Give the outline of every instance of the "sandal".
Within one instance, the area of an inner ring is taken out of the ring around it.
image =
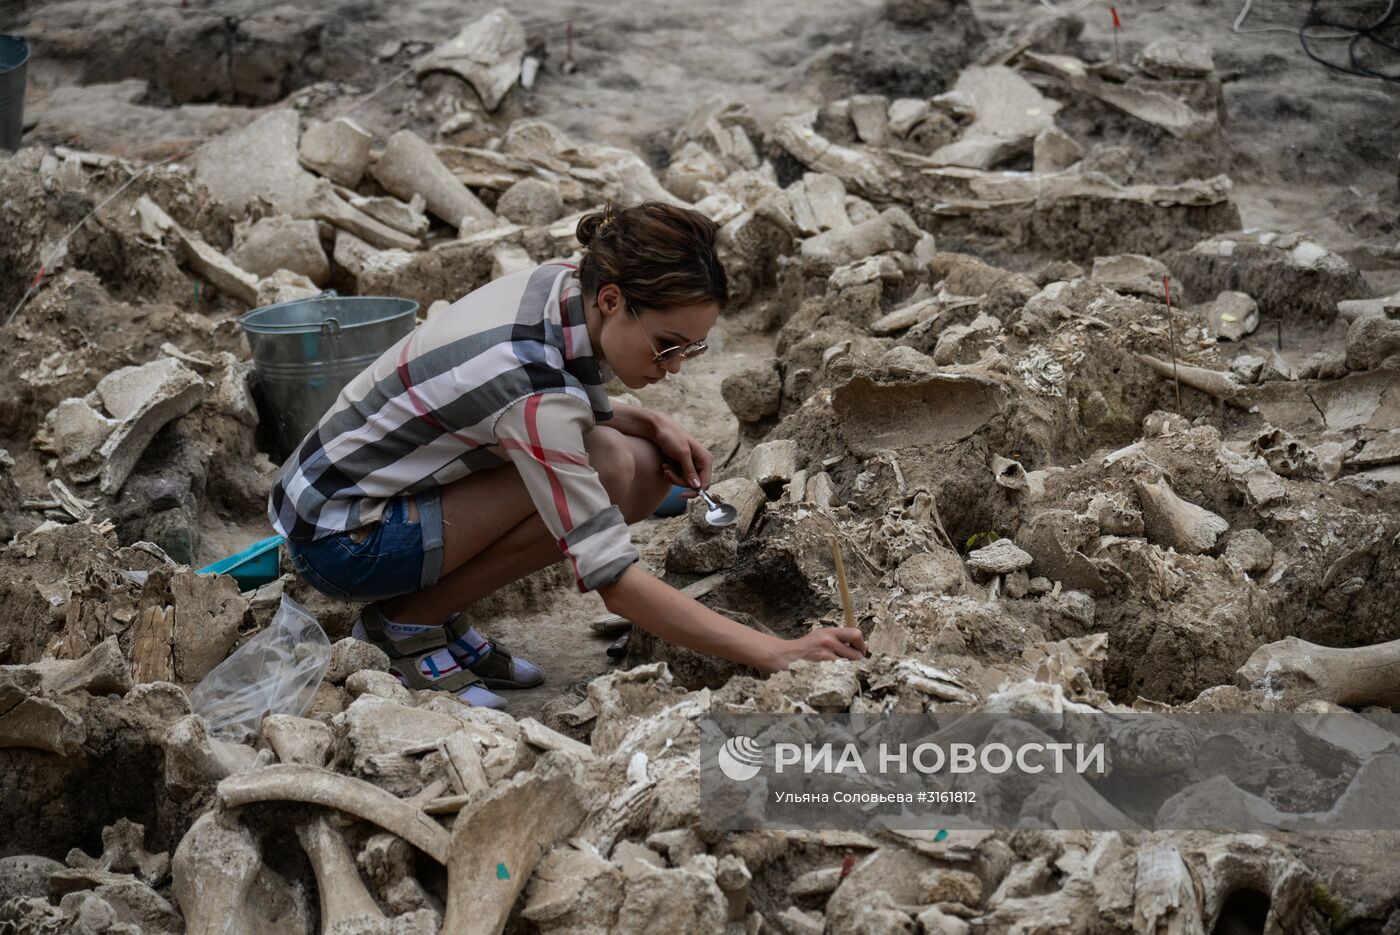
[[[436,690],[452,692],[461,700],[473,706],[503,708],[507,705],[505,699],[491,691],[478,674],[460,666],[447,647],[447,633],[441,628],[433,628],[420,634],[392,640],[385,635],[382,616],[372,604],[363,611],[352,635],[380,648],[389,656],[391,664],[389,670],[409,690]]]
[[[515,657],[496,640],[484,637],[488,648],[480,649],[474,645],[468,635],[472,630],[468,621],[460,614],[444,626],[451,639],[450,647],[452,654],[465,669],[480,677],[485,686],[492,689],[527,689],[536,687],[544,682],[545,676],[540,668],[527,660]]]

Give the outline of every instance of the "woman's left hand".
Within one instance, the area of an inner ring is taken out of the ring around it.
[[[667,416],[661,416],[653,440],[666,458],[672,463],[663,462],[663,474],[673,484],[691,489],[682,496],[687,499],[697,496],[696,489],[710,486],[713,457],[701,442],[674,420]]]

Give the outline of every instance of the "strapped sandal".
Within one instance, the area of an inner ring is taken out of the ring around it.
[[[470,621],[463,616],[459,616],[445,624],[446,632],[451,635],[455,648],[478,661],[465,661],[466,668],[478,676],[487,687],[493,689],[526,689],[536,687],[545,681],[544,672],[527,660],[517,659],[496,640],[485,637],[491,648],[489,652],[478,654],[465,638],[467,632],[471,627]]]
[[[447,634],[441,627],[393,641],[384,632],[382,615],[374,605],[368,605],[362,612],[360,619],[366,641],[382,649],[390,658],[390,672],[409,689],[446,691],[475,706],[503,708],[505,703],[504,699],[490,691],[482,678],[476,673],[459,665],[447,650]]]

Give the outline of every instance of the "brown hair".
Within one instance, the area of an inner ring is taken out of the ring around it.
[[[593,297],[602,285],[617,284],[626,298],[645,308],[664,309],[711,300],[722,306],[728,301],[727,277],[716,252],[717,224],[695,210],[654,201],[619,210],[610,204],[602,210],[582,217],[577,225],[576,238],[586,250],[578,268],[583,294]]]

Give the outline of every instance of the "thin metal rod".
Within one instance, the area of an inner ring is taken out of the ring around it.
[[[1169,278],[1164,276],[1164,291],[1166,303],[1173,372],[1175,387],[1177,413],[1181,412],[1181,399],[1177,360],[1177,354],[1174,335],[1174,324],[1171,304]]]

